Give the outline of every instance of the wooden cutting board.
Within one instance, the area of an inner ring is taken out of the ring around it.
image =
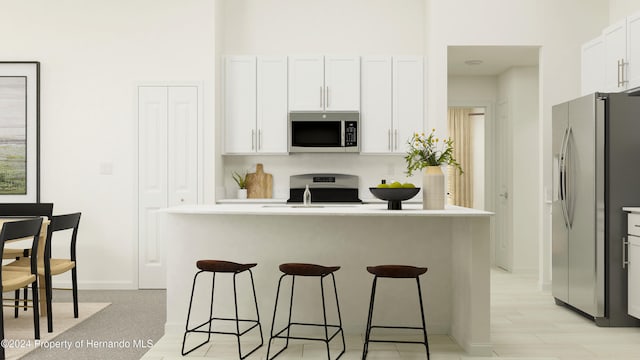
[[[264,172],[263,168],[263,164],[256,164],[256,172],[247,174],[246,178],[247,198],[272,198],[272,187],[273,179],[272,175]]]

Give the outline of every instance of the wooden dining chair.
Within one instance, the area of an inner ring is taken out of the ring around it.
[[[13,240],[26,239],[32,239],[31,257],[27,259],[29,263],[29,271],[7,271],[6,267],[2,266],[0,273],[0,312],[0,339],[5,340],[3,309],[4,305],[3,296],[3,292],[18,290],[32,285],[33,303],[34,335],[34,339],[40,339],[38,290],[37,285],[37,249],[39,240],[39,236],[43,219],[39,217],[33,219],[4,222],[0,231],[0,252],[4,252],[6,242]],[[4,347],[0,346],[0,359],[5,359],[5,351]]]
[[[53,203],[0,203],[0,217],[34,217],[45,216],[50,219],[53,212]],[[6,248],[3,254],[3,259],[13,259],[25,256],[29,256],[28,249]]]
[[[72,283],[74,318],[78,318],[78,305],[76,259],[76,245],[77,235],[81,214],[81,212],[69,214],[53,216],[48,227],[47,234],[47,239],[44,254],[44,258],[40,266],[37,267],[37,274],[44,277],[45,281],[47,317],[48,332],[53,332],[52,299],[52,276],[61,274],[71,270]],[[69,258],[52,258],[51,249],[55,231],[72,230],[71,237]],[[30,267],[29,258],[21,258],[6,265],[6,269],[13,271],[29,272]]]

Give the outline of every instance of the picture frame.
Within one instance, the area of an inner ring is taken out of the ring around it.
[[[14,62],[0,61],[0,203],[36,203],[40,202],[40,92],[40,63],[35,61],[18,61]]]

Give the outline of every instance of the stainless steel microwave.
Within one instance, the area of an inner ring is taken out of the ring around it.
[[[319,112],[289,112],[288,137],[288,150],[293,153],[312,152],[360,152],[359,126],[359,112],[333,112],[329,113]]]

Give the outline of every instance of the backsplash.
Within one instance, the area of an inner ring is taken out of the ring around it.
[[[421,186],[421,175],[415,175],[410,178],[405,175],[406,168],[403,154],[389,155],[332,154],[317,154],[265,155],[223,156],[224,186],[219,193],[226,194],[225,199],[235,198],[237,186],[230,175],[235,171],[240,172],[255,172],[256,164],[261,162],[264,166],[264,171],[273,175],[273,198],[287,199],[289,195],[289,175],[312,173],[340,173],[360,176],[359,195],[362,200],[374,199],[368,188],[377,185],[382,178],[388,181],[413,182],[417,187]]]

